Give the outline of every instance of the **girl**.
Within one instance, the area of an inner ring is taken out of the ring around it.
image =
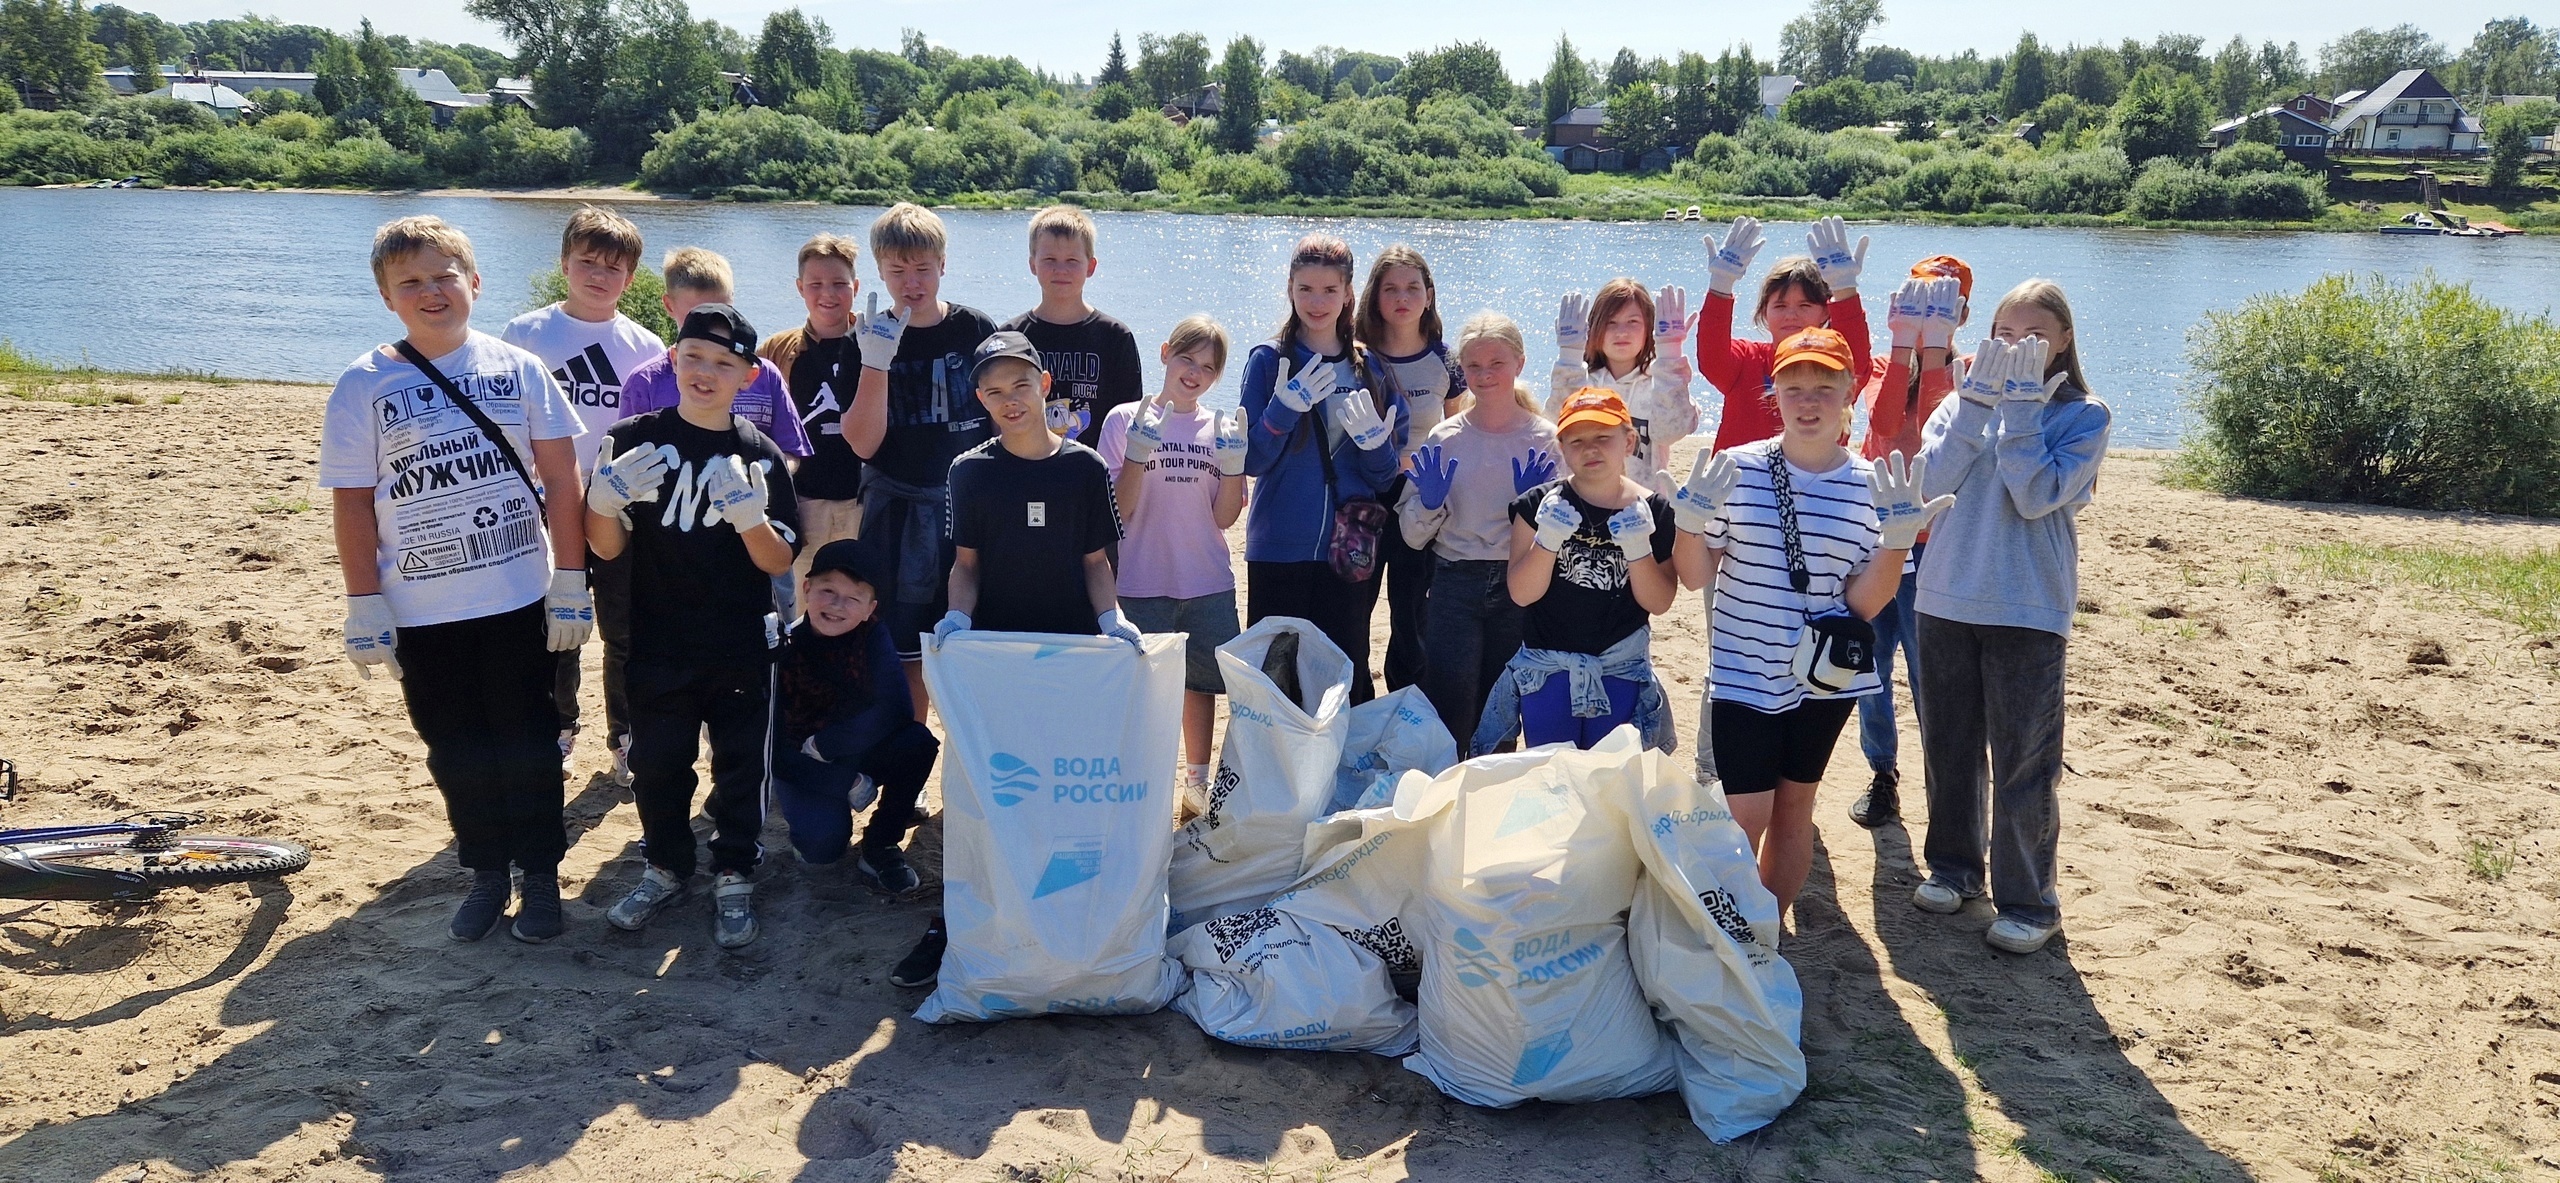
[[[1744,829],[1783,917],[1798,895],[1812,864],[1814,794],[1855,699],[1877,689],[1873,668],[1834,679],[1821,691],[1808,685],[1796,652],[1818,620],[1828,617],[1870,618],[1892,597],[1909,545],[1926,516],[1889,467],[1879,474],[1840,444],[1850,414],[1855,358],[1842,334],[1814,327],[1789,338],[1774,353],[1776,400],[1784,428],[1780,436],[1700,459],[1674,501],[1681,528],[1701,536],[1704,546],[1686,551],[1678,574],[1693,589],[1713,578],[1708,718],[1715,763],[1733,813]]]
[[[1453,410],[1465,389],[1464,378],[1445,343],[1431,270],[1419,251],[1400,243],[1386,248],[1375,258],[1362,292],[1355,324],[1356,338],[1366,350],[1364,371],[1368,388],[1404,398],[1409,417],[1399,462],[1410,471],[1414,449]],[[1373,597],[1382,582],[1389,607],[1389,641],[1381,672],[1390,692],[1425,679],[1424,606],[1434,570],[1432,555],[1406,544],[1400,530],[1385,529],[1381,541],[1381,579],[1369,583]],[[1385,505],[1398,505],[1406,489],[1401,474],[1381,499]]]
[[[1274,615],[1308,619],[1349,656],[1353,664],[1352,703],[1366,702],[1375,694],[1368,674],[1369,616],[1376,592],[1360,585],[1374,575],[1374,540],[1340,532],[1339,525],[1374,526],[1389,515],[1375,500],[1393,484],[1407,414],[1403,399],[1391,393],[1373,394],[1363,386],[1352,309],[1353,256],[1342,240],[1318,233],[1299,240],[1287,271],[1290,312],[1272,341],[1252,349],[1242,377],[1242,405],[1250,424],[1245,472],[1255,479],[1246,532],[1248,625]]]
[[[2055,872],[2058,838],[2057,782],[2062,766],[2065,644],[2077,600],[2076,514],[2091,498],[2111,426],[2108,406],[2086,393],[2068,302],[2058,285],[2031,279],[2005,295],[1957,395],[1934,410],[1923,431],[1928,491],[1958,496],[1918,571],[1917,622],[1922,720],[1931,821],[1923,847],[1929,874],[1913,895],[1922,910],[1951,914],[1983,891],[1988,836],[1989,890],[1999,915],[1984,937],[1993,947],[2018,954],[2037,951],[2061,927]]]
[[[1663,288],[1659,304],[1639,283],[1624,277],[1608,281],[1588,303],[1577,293],[1562,298],[1556,327],[1560,354],[1551,372],[1550,417],[1560,415],[1563,402],[1575,391],[1591,386],[1617,392],[1629,411],[1639,444],[1628,465],[1628,476],[1655,488],[1672,444],[1697,430],[1698,412],[1688,393],[1693,372],[1683,354],[1689,323],[1685,292],[1675,287]]]
[[[1724,399],[1712,448],[1717,451],[1778,435],[1781,426],[1778,411],[1771,399],[1774,345],[1809,327],[1831,327],[1847,340],[1857,375],[1866,375],[1870,364],[1870,341],[1866,317],[1855,288],[1869,240],[1862,236],[1852,250],[1841,217],[1817,219],[1807,239],[1810,256],[1782,259],[1763,280],[1753,320],[1770,331],[1771,343],[1737,340],[1732,333],[1735,288],[1763,244],[1758,221],[1746,216],[1736,218],[1722,247],[1708,234],[1710,287],[1698,320],[1698,369]]]
[[[1678,537],[1667,501],[1626,475],[1639,438],[1624,402],[1615,391],[1591,387],[1566,398],[1556,432],[1568,476],[1530,488],[1513,501],[1506,584],[1511,601],[1522,606],[1522,646],[1496,678],[1471,745],[1473,755],[1491,751],[1517,730],[1528,747],[1561,742],[1588,749],[1621,724],[1635,724],[1648,745],[1669,752],[1675,741],[1664,695],[1649,662],[1649,617],[1668,609],[1677,594],[1671,561]]]
[[[1198,314],[1179,321],[1159,351],[1166,382],[1157,397],[1115,407],[1105,415],[1098,437],[1101,455],[1113,475],[1114,498],[1125,531],[1120,546],[1118,599],[1126,619],[1144,632],[1187,632],[1184,718],[1185,786],[1204,785],[1212,754],[1214,697],[1224,691],[1215,650],[1238,633],[1234,575],[1224,532],[1244,511],[1246,432],[1241,409],[1219,416],[1201,407],[1200,398],[1217,382],[1226,360],[1229,338],[1215,319]]]
[[[1521,646],[1521,610],[1509,595],[1510,505],[1516,498],[1555,479],[1556,431],[1533,410],[1534,402],[1519,377],[1526,363],[1523,335],[1509,318],[1489,310],[1472,317],[1461,330],[1457,355],[1472,402],[1433,429],[1416,452],[1410,481],[1399,506],[1402,541],[1424,552],[1434,565],[1420,644],[1430,654],[1420,685],[1453,736],[1473,737],[1489,686]]]

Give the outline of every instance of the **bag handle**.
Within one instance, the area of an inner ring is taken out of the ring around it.
[[[542,492],[510,440],[485,412],[418,350],[414,345],[404,338],[392,346],[402,357],[426,376],[457,406],[462,409],[484,435],[494,441],[506,462],[523,481],[535,500],[536,505],[547,513]]]
[[[1782,451],[1774,449],[1770,452],[1772,490],[1778,513],[1784,551],[1791,585],[1799,594],[1801,612],[1807,620],[1813,619],[1807,601],[1811,579],[1804,556],[1787,461]]]

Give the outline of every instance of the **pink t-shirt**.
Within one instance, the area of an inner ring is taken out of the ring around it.
[[[1204,407],[1187,414],[1167,409],[1161,443],[1147,464],[1144,488],[1135,513],[1125,524],[1119,552],[1118,593],[1130,598],[1193,598],[1234,589],[1235,583],[1225,536],[1215,521],[1215,500],[1221,481],[1215,462],[1216,415]],[[1099,450],[1115,483],[1121,476],[1126,458],[1126,432],[1134,414],[1147,400],[1115,407],[1105,415],[1098,437]]]

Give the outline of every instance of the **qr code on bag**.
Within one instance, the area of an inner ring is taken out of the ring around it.
[[[1757,937],[1748,921],[1739,910],[1737,899],[1731,892],[1716,887],[1700,894],[1701,903],[1722,931],[1737,943],[1748,946],[1757,943]]]
[[[1202,819],[1208,828],[1213,829],[1220,827],[1223,805],[1240,783],[1240,775],[1221,757],[1212,781],[1206,807],[1202,812]]]
[[[1236,953],[1264,933],[1277,927],[1277,916],[1270,908],[1260,908],[1207,922],[1207,933],[1221,962],[1232,963]]]
[[[1379,924],[1363,929],[1335,928],[1340,934],[1378,957],[1393,974],[1419,972],[1420,964],[1418,954],[1402,929],[1399,919],[1392,917]]]

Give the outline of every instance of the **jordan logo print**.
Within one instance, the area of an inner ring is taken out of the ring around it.
[[[590,343],[581,354],[573,356],[560,368],[552,371],[552,375],[573,404],[580,407],[597,407],[618,410],[622,381],[600,345]]]

